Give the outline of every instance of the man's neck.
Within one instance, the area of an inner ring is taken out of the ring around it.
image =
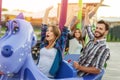
[[[95,38],[94,41],[95,42],[102,39],[105,39],[105,37],[101,37],[99,38]]]

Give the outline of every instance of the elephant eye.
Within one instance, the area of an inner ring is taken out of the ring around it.
[[[16,34],[19,30],[18,23],[15,21],[13,21],[13,34]]]

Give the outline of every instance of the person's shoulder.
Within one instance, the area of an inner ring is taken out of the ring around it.
[[[105,51],[110,53],[110,49],[108,45],[105,45]]]
[[[110,50],[108,49],[110,49],[108,45],[106,43],[106,49]]]

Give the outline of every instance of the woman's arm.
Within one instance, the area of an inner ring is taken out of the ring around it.
[[[63,30],[61,34],[61,44],[63,45],[62,48],[63,49],[64,49],[66,45],[66,41],[68,40],[68,32],[69,32],[68,28],[70,27],[70,23],[71,23],[74,17],[73,12],[72,14],[67,17],[69,17],[64,26]],[[77,22],[76,21],[76,23],[77,23]]]
[[[42,48],[45,44],[44,43],[46,35],[47,27],[48,22],[47,21],[49,13],[49,12],[52,8],[53,7],[48,7],[45,12],[42,23],[41,30],[41,37],[40,41],[41,43],[40,48]]]
[[[70,27],[72,33],[75,29],[78,23],[80,23],[80,20],[76,19],[73,25],[71,26]]]
[[[65,48],[67,39],[68,39],[68,35],[69,31],[68,28],[70,24],[70,23],[72,20],[74,16],[72,15],[70,16],[69,17],[66,22],[62,31],[61,34],[60,38],[58,39],[55,47],[58,49],[61,49],[59,50],[63,52]]]

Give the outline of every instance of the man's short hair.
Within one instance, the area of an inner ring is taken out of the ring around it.
[[[101,20],[96,23],[100,24],[104,24],[105,26],[105,30],[108,31],[109,31],[109,24],[103,20]]]

